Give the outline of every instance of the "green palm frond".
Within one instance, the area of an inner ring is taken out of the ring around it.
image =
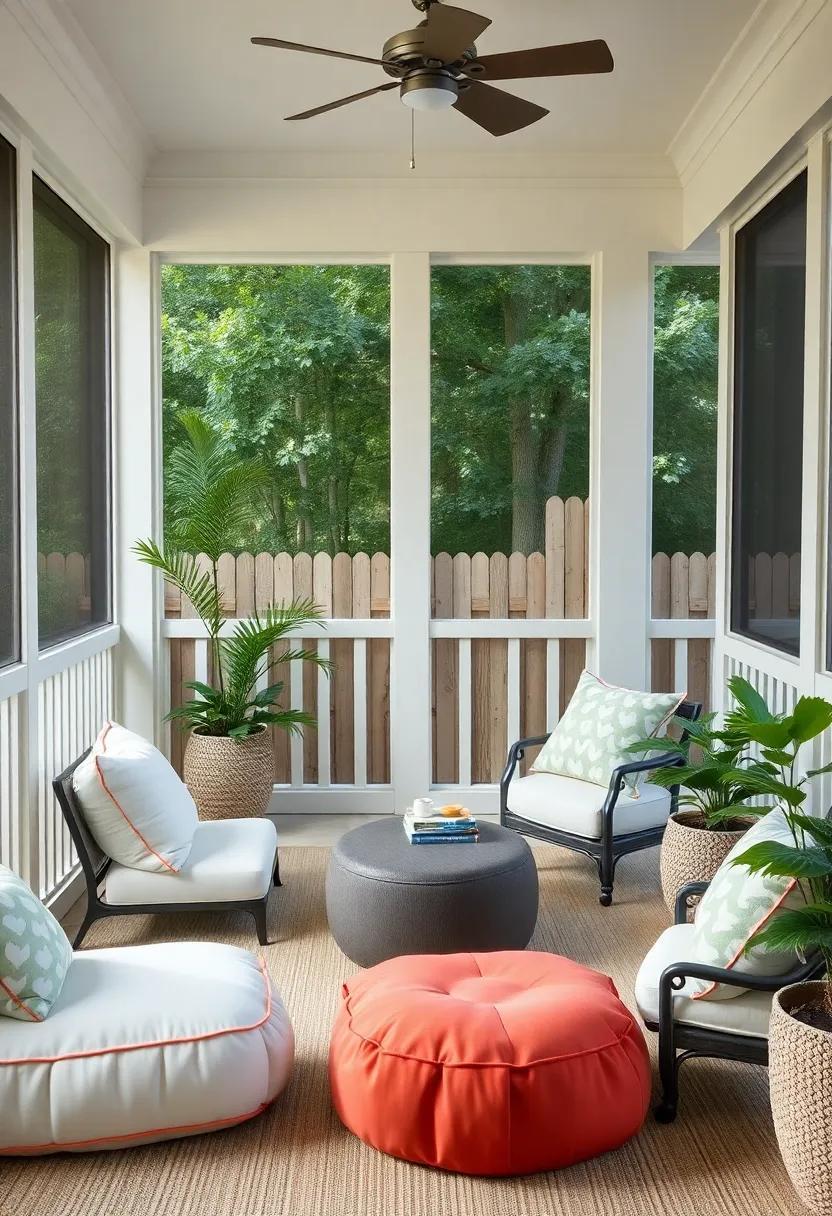
[[[166,472],[168,494],[170,505],[168,531],[177,548],[196,553],[204,553],[215,563],[224,551],[233,549],[259,517],[260,496],[270,483],[268,472],[259,460],[241,460],[227,439],[210,425],[198,411],[184,411],[178,416],[189,442],[176,446],[169,457]]]
[[[167,580],[189,599],[198,615],[206,624],[210,632],[218,628],[222,618],[222,609],[217,587],[210,573],[200,570],[196,557],[191,554],[168,550],[162,551],[153,540],[137,541],[132,550],[142,562],[162,572]]]
[[[188,441],[174,448],[167,463],[167,485],[171,502],[167,531],[171,542],[163,547],[151,540],[138,541],[133,550],[140,560],[158,570],[192,603],[208,635],[217,687],[194,680],[185,685],[197,695],[185,704],[171,710],[168,719],[205,734],[240,739],[272,726],[292,732],[316,725],[313,715],[279,704],[285,685],[277,682],[263,687],[274,667],[295,662],[312,663],[329,674],[332,665],[314,650],[287,645],[273,658],[274,648],[291,634],[301,636],[322,625],[320,608],[310,599],[300,599],[281,606],[271,606],[249,620],[236,622],[229,636],[221,636],[226,626],[219,587],[218,562],[223,553],[233,549],[259,517],[259,494],[270,483],[264,467],[257,461],[241,461],[229,440],[198,411],[190,410],[178,415]],[[210,569],[201,568],[199,554],[207,557]]]

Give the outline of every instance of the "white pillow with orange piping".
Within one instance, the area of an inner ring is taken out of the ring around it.
[[[177,874],[189,855],[198,822],[197,809],[189,790],[160,751],[140,736],[115,723],[107,722],[100,732],[90,753],[74,772],[73,787],[87,825],[97,844],[109,857],[125,866],[141,870]]]

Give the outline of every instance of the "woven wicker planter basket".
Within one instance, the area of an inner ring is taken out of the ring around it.
[[[751,820],[742,829],[734,831],[718,831],[693,825],[702,820],[698,811],[680,811],[670,816],[663,839],[660,857],[660,869],[662,890],[665,902],[670,912],[674,912],[676,894],[680,887],[690,882],[707,882],[712,879],[730,850],[742,837],[751,825]]]
[[[274,786],[274,760],[270,735],[262,730],[239,742],[228,738],[207,736],[191,733],[184,754],[183,775],[197,806],[201,820],[210,820],[259,816],[266,811]]]
[[[779,1146],[787,1172],[802,1201],[817,1213],[832,1214],[832,1033],[808,1025],[790,1016],[789,1010],[802,1004],[817,1003],[821,987],[819,980],[785,987],[773,999],[769,1036],[769,1074],[772,1111]]]

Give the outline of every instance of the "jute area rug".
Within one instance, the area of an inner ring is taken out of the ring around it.
[[[297,1065],[290,1087],[270,1110],[253,1122],[225,1132],[124,1151],[0,1161],[0,1211],[30,1216],[371,1216],[755,1216],[802,1213],[781,1163],[769,1113],[766,1070],[750,1066],[695,1059],[682,1072],[682,1107],[676,1124],[662,1127],[650,1118],[640,1135],[622,1150],[560,1172],[507,1180],[463,1178],[397,1161],[367,1148],[343,1128],[330,1106],[326,1065],[328,1041],[342,981],[355,971],[328,934],[324,903],[325,848],[297,847],[281,851],[284,886],[271,897],[271,945],[265,948],[268,965],[292,1018],[297,1038]],[[541,880],[541,912],[532,947],[566,955],[612,975],[624,1000],[633,1008],[632,986],[639,961],[669,919],[660,896],[655,850],[622,861],[612,908],[599,907],[594,866],[572,854],[546,846],[535,849]],[[87,937],[86,948],[170,940],[217,940],[258,949],[248,917],[182,915],[171,918],[133,918],[100,923]]]

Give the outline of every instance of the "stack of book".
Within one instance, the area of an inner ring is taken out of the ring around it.
[[[404,818],[404,828],[409,841],[413,845],[434,844],[470,844],[477,843],[479,835],[477,821],[465,808],[453,808],[454,815],[448,813],[452,808],[443,808],[436,812],[429,814],[418,814],[411,809],[406,812]]]

